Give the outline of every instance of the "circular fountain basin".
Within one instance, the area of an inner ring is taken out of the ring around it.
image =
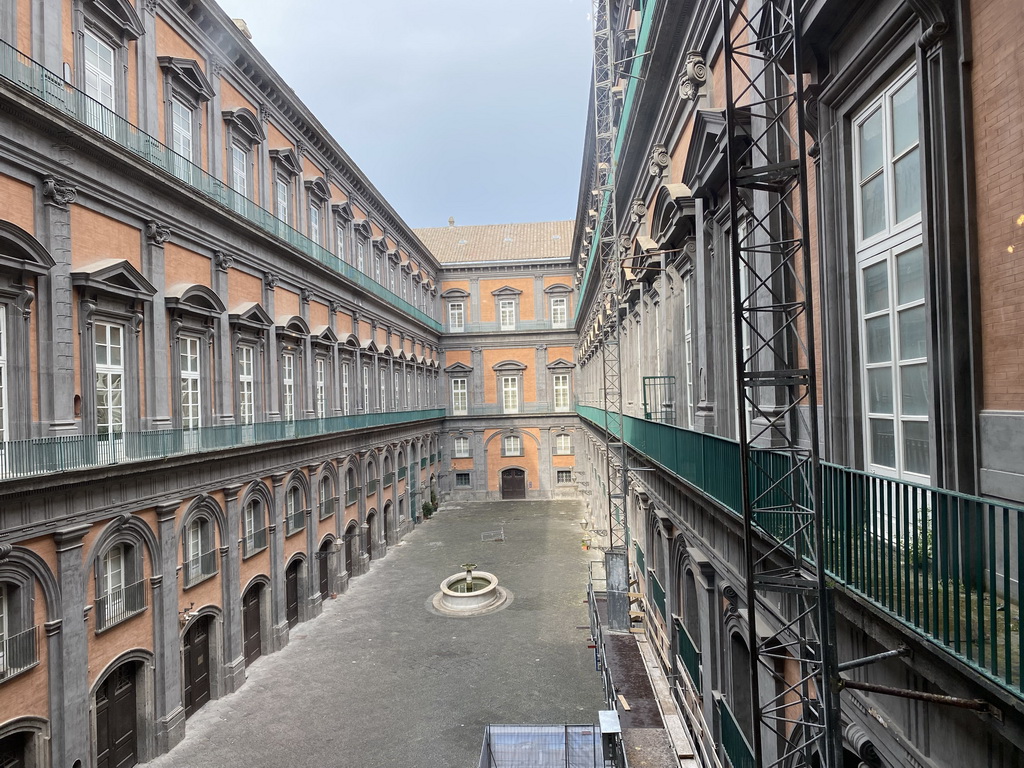
[[[473,616],[495,611],[506,606],[511,599],[511,593],[499,586],[497,577],[488,572],[472,571],[472,582],[467,582],[465,572],[448,577],[440,584],[441,590],[434,595],[430,602],[430,607],[436,612],[451,616]]]

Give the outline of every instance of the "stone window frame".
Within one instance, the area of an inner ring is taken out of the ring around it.
[[[573,370],[576,364],[561,358],[560,358],[546,365],[551,377],[551,407],[553,411],[564,413],[572,411],[573,376]],[[557,409],[555,402],[555,393],[554,380],[556,375],[566,375],[569,377],[568,384],[568,391],[569,401],[567,405],[564,409]]]
[[[446,330],[450,333],[461,333],[465,332],[469,321],[469,304],[470,294],[465,290],[458,288],[452,288],[441,293],[441,298],[444,303],[445,309]],[[451,311],[451,307],[456,304],[460,304],[462,308],[463,320],[462,327],[456,330],[450,323]]]
[[[192,505],[182,517],[179,529],[179,551],[181,556],[182,588],[187,590],[216,576],[219,572],[219,557],[214,557],[214,570],[207,574],[202,574],[200,578],[193,580],[189,579],[188,570],[189,532],[193,523],[199,521],[205,522],[210,533],[209,542],[210,548],[208,552],[217,553],[219,546],[223,545],[224,538],[222,526],[223,520],[215,502],[208,497],[204,497],[200,502]],[[200,557],[205,553],[201,552]]]
[[[501,457],[524,457],[524,443],[522,435],[517,431],[513,430],[505,433],[501,437]],[[509,452],[509,441],[515,440],[519,447],[513,452]]]
[[[213,87],[196,60],[170,56],[159,56],[158,64],[163,74],[163,106],[165,118],[165,145],[174,149],[172,103],[177,100],[190,110],[193,157],[188,160],[195,168],[202,168],[203,144],[202,138],[203,112],[202,106],[214,97]],[[184,165],[181,173],[175,174],[187,181],[192,181],[191,169]]]
[[[398,248],[394,248],[387,251],[387,289],[393,294],[398,295],[398,290],[397,279],[400,272],[400,266],[402,261],[400,252]]]
[[[169,337],[171,350],[170,373],[178,397],[172,397],[172,422],[175,429],[181,429],[183,425],[180,391],[181,373],[181,342],[186,337],[199,339],[200,367],[200,426],[213,426],[215,387],[213,369],[218,354],[219,338],[216,332],[226,308],[217,294],[207,287],[200,285],[191,285],[180,289],[172,286],[166,293],[165,305],[169,315]]]
[[[552,455],[557,456],[575,455],[572,434],[567,431],[563,430],[554,434],[552,444]],[[565,451],[559,450],[558,444],[560,438],[565,438],[569,441],[568,450]]]
[[[295,188],[295,181],[301,173],[301,164],[293,148],[282,148],[280,149],[270,149],[268,153],[271,169],[271,188],[269,197],[272,201],[275,216],[289,226],[294,227],[297,214]],[[286,186],[287,192],[287,201],[288,209],[282,218],[277,193],[277,187],[282,183]]]
[[[258,481],[249,488],[239,504],[240,515],[239,520],[240,545],[242,552],[242,560],[246,560],[268,549],[270,528],[273,517],[273,498],[266,486],[263,482]],[[253,504],[258,504],[259,515],[254,515],[252,531],[247,531],[246,520],[246,509]],[[266,541],[259,549],[253,543],[253,548],[249,549],[247,543],[250,538],[255,538],[255,534],[261,531],[267,531]]]
[[[544,289],[547,299],[547,319],[551,327],[555,329],[566,329],[570,327],[573,308],[572,305],[572,290],[571,286],[561,283],[555,283]],[[566,318],[564,324],[558,325],[554,324],[553,309],[555,299],[564,299],[565,303],[565,314]]]
[[[455,489],[467,489],[472,487],[472,474],[468,471],[457,471],[455,474]]]
[[[326,236],[328,232],[328,218],[326,214],[328,204],[331,197],[330,188],[323,176],[304,181],[307,218],[306,225],[307,237],[318,245],[325,248]],[[312,229],[312,218],[311,214],[314,209],[318,214],[318,232],[315,238]]]
[[[337,513],[340,483],[335,466],[332,462],[327,462],[324,466],[317,479],[318,519],[322,521],[331,517]],[[325,502],[331,499],[336,502],[333,510],[325,511],[328,506]],[[327,484],[329,493],[323,493]]]
[[[310,330],[304,319],[299,316],[293,316],[276,326],[277,354],[276,358],[278,362],[276,374],[283,383],[283,355],[288,354],[293,355],[293,420],[299,420],[305,412],[306,398],[305,366],[306,356],[306,341],[310,335]],[[284,422],[284,388],[282,384],[279,388],[279,411]]]
[[[570,485],[575,483],[573,476],[573,470],[565,468],[556,468],[555,473],[555,481],[556,485]],[[567,474],[569,479],[562,479],[562,477]]]
[[[85,33],[89,32],[113,49],[114,57],[114,113],[127,118],[129,70],[134,64],[128,48],[128,42],[139,40],[145,32],[144,24],[133,6],[128,0],[93,0],[88,3],[76,3],[73,11],[74,61],[75,85],[80,91],[86,92]]]
[[[6,589],[6,618],[7,626],[6,641],[37,626],[35,616],[35,576],[16,561],[0,560],[0,589]],[[12,673],[8,670],[4,670],[3,676],[0,680],[0,685],[34,668],[40,663],[39,655],[36,651],[34,661]]]
[[[508,286],[503,287],[491,292],[494,299],[494,307],[497,329],[503,331],[513,331],[518,330],[522,322],[521,317],[521,299],[522,291]],[[512,301],[514,315],[512,328],[505,328],[502,323],[501,310],[501,303],[504,301]]]
[[[240,392],[241,360],[240,347],[245,346],[253,348],[253,423],[258,422],[257,415],[267,413],[265,395],[268,332],[273,322],[261,305],[254,303],[239,308],[228,316],[231,335],[233,410],[237,424],[241,424],[241,407]]]
[[[283,487],[282,514],[285,531],[285,537],[289,538],[305,530],[307,526],[307,519],[311,513],[310,502],[310,489],[304,473],[296,469]],[[294,510],[289,509],[293,499],[297,499]]]
[[[259,119],[245,106],[232,110],[221,111],[225,129],[225,144],[227,177],[226,181],[228,188],[234,189],[232,148],[237,147],[245,153],[246,161],[246,188],[245,193],[234,191],[252,201],[255,194],[255,184],[258,171],[256,146],[267,139]]]
[[[355,256],[353,263],[354,268],[367,276],[371,275],[372,246],[371,242],[373,234],[369,221],[364,218],[353,221],[353,233]],[[362,254],[363,267],[359,266],[359,253]]]
[[[332,414],[334,385],[334,367],[333,363],[338,344],[338,338],[332,329],[328,326],[322,326],[317,333],[313,333],[311,338],[312,372],[311,392],[313,399],[312,403],[314,415],[320,417],[316,414],[317,362],[322,360],[324,364],[324,419]]]
[[[351,242],[354,216],[351,204],[346,201],[331,206],[335,231],[335,253],[340,260],[354,266],[354,249]]]
[[[470,436],[464,434],[452,435],[452,453],[451,458],[472,458],[472,445]],[[465,451],[460,451],[458,447],[461,441],[465,441]]]
[[[120,325],[123,330],[123,356],[124,378],[123,390],[124,416],[121,432],[139,431],[141,424],[140,412],[142,360],[140,348],[144,314],[142,305],[153,300],[156,290],[128,261],[108,261],[84,266],[70,276],[77,293],[79,306],[81,419],[84,434],[97,434],[96,401],[95,324],[99,322]]]
[[[517,414],[524,414],[524,379],[527,366],[519,361],[511,360],[506,360],[493,365],[492,370],[496,379],[497,404],[500,413]],[[513,411],[505,411],[504,392],[501,380],[506,377],[515,377],[517,381],[517,409]]]
[[[390,249],[388,249],[386,235],[372,238],[371,243],[372,267],[372,279],[383,287],[387,286],[386,274],[388,269],[387,264],[387,255]]]
[[[148,596],[143,591],[143,605],[133,610],[125,611],[124,615],[114,621],[106,620],[106,616],[101,616],[95,602],[108,596],[105,583],[107,576],[105,568],[106,555],[115,547],[122,546],[123,590],[145,579],[145,555],[146,543],[139,534],[137,526],[129,523],[127,519],[131,515],[123,515],[120,519],[114,522],[111,527],[101,535],[101,541],[97,544],[92,559],[94,606],[95,613],[94,628],[95,635],[102,634],[148,610]]]

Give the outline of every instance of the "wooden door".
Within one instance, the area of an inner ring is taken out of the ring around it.
[[[373,555],[372,544],[375,539],[377,531],[377,525],[376,514],[372,514],[367,517],[366,522],[368,527],[365,532],[365,553],[368,559],[372,560]]]
[[[262,650],[261,641],[261,610],[260,599],[263,588],[260,584],[250,588],[243,599],[243,633],[245,665],[248,666],[261,655]]]
[[[329,583],[329,563],[331,544],[326,542],[318,554],[319,586],[319,590],[322,600],[326,600],[330,594]]]
[[[351,578],[353,573],[355,556],[356,536],[356,529],[353,527],[348,529],[345,535],[345,570],[347,575]]]
[[[208,618],[201,618],[194,623],[186,633],[183,640],[183,667],[184,689],[183,704],[187,718],[210,700],[211,691],[210,668],[210,649],[209,630],[212,621]]]
[[[297,625],[299,618],[299,603],[298,576],[301,565],[301,561],[295,561],[289,567],[286,572],[286,616],[289,626],[293,627]]]
[[[97,768],[128,768],[137,764],[138,753],[137,744],[137,709],[135,680],[138,666],[134,663],[128,663],[120,666],[110,673],[101,685],[96,695],[96,736]]]
[[[501,479],[501,499],[526,499],[526,488],[525,471],[521,469],[513,468],[502,470]]]

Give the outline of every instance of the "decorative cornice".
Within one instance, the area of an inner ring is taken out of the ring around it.
[[[226,272],[234,265],[234,257],[231,256],[220,250],[214,250],[214,262],[216,267],[219,271]]]
[[[146,236],[152,244],[162,247],[168,240],[171,234],[171,229],[167,226],[161,224],[154,220],[149,220],[145,226],[145,232]]]
[[[630,217],[633,222],[638,223],[644,220],[647,214],[647,208],[644,200],[638,198],[638,199],[633,200],[630,209]]]
[[[687,53],[683,73],[680,77],[678,84],[680,98],[684,100],[692,100],[698,97],[700,89],[707,82],[707,67],[704,59],[700,52],[692,51]]]
[[[70,181],[60,177],[52,176],[46,176],[43,180],[44,184],[43,193],[46,203],[62,209],[67,209],[70,203],[74,202],[77,197],[77,191]]]
[[[649,158],[649,173],[653,176],[661,176],[669,164],[669,157],[666,147],[661,144],[655,144],[652,148]]]
[[[264,273],[264,285],[268,288],[272,290],[276,288],[278,284],[280,279],[278,275],[274,273],[268,271]]]
[[[312,292],[307,288],[300,288],[300,299],[301,303],[305,304],[309,304],[312,298]]]

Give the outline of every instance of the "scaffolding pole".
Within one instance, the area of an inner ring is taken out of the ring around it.
[[[824,571],[820,497],[820,469],[810,260],[799,4],[790,0],[721,0],[729,183],[729,252],[731,256],[735,355],[741,460],[749,645],[751,652],[752,747],[757,768],[840,768],[841,743],[833,617]]]

